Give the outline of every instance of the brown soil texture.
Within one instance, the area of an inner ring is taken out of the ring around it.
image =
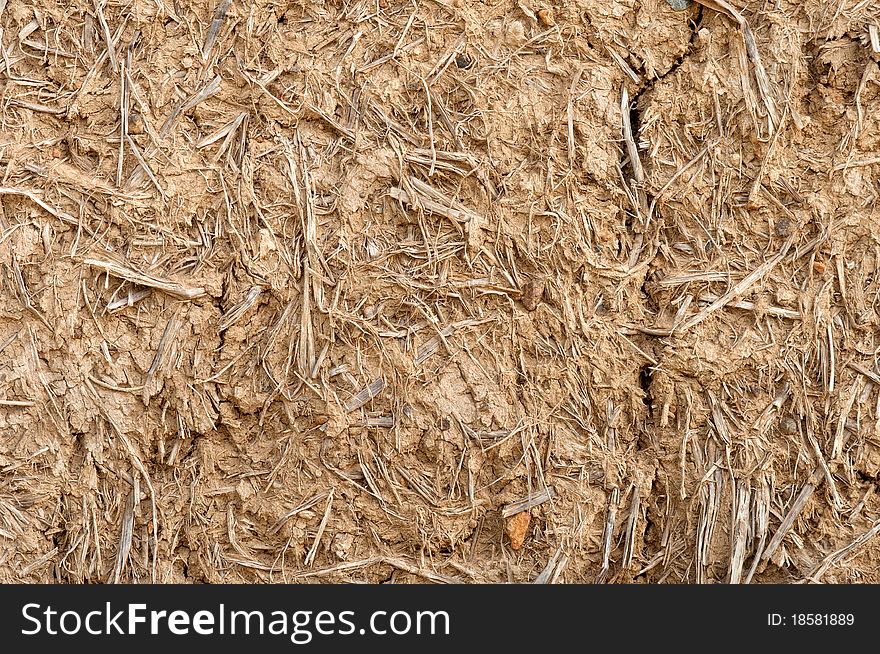
[[[376,582],[707,583],[880,582],[880,367],[878,361],[880,278],[880,5],[870,0],[751,0],[745,6],[702,0],[676,11],[664,0],[366,0],[353,1],[185,0],[0,0],[0,582]]]

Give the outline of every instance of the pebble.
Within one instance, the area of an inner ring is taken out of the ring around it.
[[[529,311],[534,311],[542,300],[544,289],[544,285],[542,282],[534,281],[529,281],[522,285],[521,294],[521,301],[524,307]]]
[[[510,517],[507,523],[506,530],[513,550],[519,550],[524,543],[531,519],[531,514],[527,511],[523,511]]]
[[[798,433],[798,424],[792,417],[786,417],[781,420],[780,425],[780,431],[785,434],[789,435],[793,435]]]
[[[546,27],[552,27],[556,24],[551,11],[548,9],[542,9],[537,12],[537,16],[542,25]]]

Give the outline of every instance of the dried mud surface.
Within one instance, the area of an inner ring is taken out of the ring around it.
[[[482,0],[374,0],[298,3],[269,0],[146,0],[76,3],[48,0],[0,0],[0,581],[9,582],[735,582],[879,582],[880,370],[878,363],[880,115],[880,8],[868,0],[748,2],[740,15],[711,0],[675,12],[664,0]]]

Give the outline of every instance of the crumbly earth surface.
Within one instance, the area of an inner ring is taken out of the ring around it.
[[[719,1],[609,0],[388,0],[333,1],[147,0],[70,3],[59,0],[0,0],[0,582],[565,582],[648,583],[879,582],[880,372],[878,361],[880,235],[880,5],[867,0],[754,0],[734,7]]]

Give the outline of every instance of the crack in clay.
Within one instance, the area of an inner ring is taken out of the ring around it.
[[[641,123],[641,111],[638,105],[643,95],[653,90],[654,86],[676,72],[681,66],[694,52],[697,38],[703,17],[703,6],[699,4],[696,19],[688,20],[691,30],[691,34],[685,51],[666,72],[647,81],[632,98],[630,105],[630,122],[633,134],[637,144],[640,133]],[[653,196],[646,191],[646,198],[650,206],[653,201]],[[644,67],[640,72],[644,73]]]
[[[676,72],[681,66],[694,52],[696,44],[696,40],[703,18],[703,5],[698,5],[696,17],[688,22],[691,29],[691,34],[685,51],[670,67],[666,72],[651,79],[642,85],[632,99],[629,106],[629,117],[632,133],[638,149],[641,127],[641,115],[642,111],[639,106],[642,96],[652,91],[655,85]],[[645,365],[640,370],[638,379],[647,416],[650,422],[654,417],[654,399],[652,390],[653,374],[650,365]],[[656,314],[659,309],[646,288],[648,281],[647,276],[641,287],[641,298],[644,305],[653,305],[651,313]],[[621,167],[632,171],[633,166],[625,149],[622,154]],[[654,205],[654,196],[643,187],[642,191],[649,206]],[[643,428],[639,437],[648,437],[647,430]],[[657,216],[662,219],[661,211],[658,206],[655,210]],[[631,227],[631,219],[627,220],[627,228]],[[644,66],[640,72],[644,74]]]

